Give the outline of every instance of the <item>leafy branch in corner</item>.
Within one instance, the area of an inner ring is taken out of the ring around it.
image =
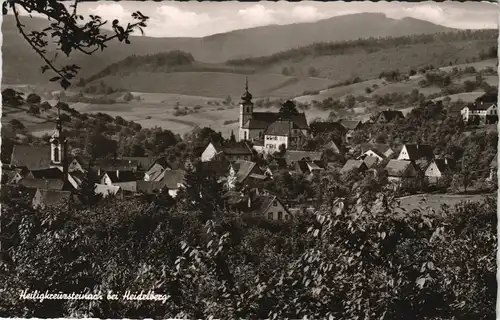
[[[72,52],[78,51],[87,55],[91,55],[100,49],[102,51],[107,47],[106,43],[116,38],[118,41],[130,44],[129,36],[137,29],[144,35],[144,29],[149,18],[138,11],[133,13],[132,17],[136,22],[122,26],[117,19],[113,20],[111,25],[114,35],[101,34],[101,30],[109,21],[103,21],[100,16],[90,15],[86,18],[76,13],[79,0],[74,0],[73,4],[67,7],[62,2],[54,0],[8,0],[3,2],[2,7],[3,15],[7,15],[10,7],[15,18],[17,27],[22,36],[45,63],[41,68],[42,73],[51,70],[57,75],[49,80],[53,82],[58,81],[65,90],[71,85],[71,80],[74,79],[80,68],[74,64],[61,67],[56,67],[55,62],[58,52],[51,59],[48,55],[46,48],[49,44],[48,37],[57,45],[57,49],[69,57]],[[25,27],[21,22],[19,8],[24,9],[28,14],[37,13],[47,17],[51,25],[41,31],[26,31]]]

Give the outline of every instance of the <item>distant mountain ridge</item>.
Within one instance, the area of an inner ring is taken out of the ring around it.
[[[142,55],[177,50],[191,53],[197,61],[212,63],[220,63],[230,59],[237,59],[264,56],[291,49],[305,46],[320,42],[332,42],[374,37],[395,37],[416,34],[428,34],[453,31],[453,29],[416,19],[406,18],[400,20],[388,18],[383,13],[363,13],[340,16],[309,23],[300,23],[288,25],[273,25],[233,31],[200,38],[156,38],[136,36],[131,38],[132,45],[113,43],[103,52],[98,52],[90,57],[80,53],[72,54],[71,62],[80,66],[82,70],[79,76],[85,77],[98,72],[107,66],[132,55]],[[48,76],[40,73],[41,60],[28,46],[17,31],[14,18],[10,16],[5,16],[2,26],[3,38],[3,46],[2,50],[4,65],[3,75],[4,83],[48,83]],[[38,18],[26,18],[22,19],[28,30],[41,30],[48,22]],[[61,64],[69,62],[61,59]],[[34,61],[28,65],[26,61]]]

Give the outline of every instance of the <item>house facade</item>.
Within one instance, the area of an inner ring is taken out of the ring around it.
[[[434,158],[434,151],[432,146],[423,144],[404,144],[396,160],[403,160],[416,161],[422,159],[429,159],[429,160]]]
[[[226,157],[230,161],[242,160],[249,161],[252,159],[253,154],[252,149],[244,140],[240,142],[223,144],[215,142],[210,142],[207,146],[203,152],[201,156],[201,161],[204,162],[215,160],[218,155]]]
[[[455,161],[448,159],[445,158],[441,159],[432,159],[424,174],[425,176],[431,184],[438,183],[440,179],[446,176],[450,175],[455,166]]]
[[[399,120],[401,120],[405,119],[404,115],[401,111],[393,110],[384,110],[379,113],[376,119],[376,122],[380,124],[384,124]]]
[[[303,132],[293,121],[289,120],[277,120],[267,128],[264,133],[264,152],[271,153],[279,151],[282,145],[287,149],[297,149],[305,139],[306,137]]]
[[[462,117],[465,123],[472,124],[490,124],[498,122],[498,109],[496,103],[475,103],[464,107],[461,111]]]
[[[397,186],[400,186],[404,179],[408,179],[406,180],[416,179],[418,175],[418,170],[411,161],[407,160],[395,160],[393,159],[388,162],[384,170],[387,172],[388,181],[391,182],[396,183]]]

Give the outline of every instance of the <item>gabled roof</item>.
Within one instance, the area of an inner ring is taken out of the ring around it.
[[[440,159],[434,159],[433,161],[436,165],[440,172],[444,172],[453,170],[455,168],[456,164],[456,163],[454,160],[450,159],[438,158]]]
[[[369,169],[376,165],[378,161],[378,158],[369,156],[366,156],[363,160],[363,161],[367,167]]]
[[[114,171],[106,171],[105,173],[113,183],[126,182],[130,182],[138,180],[139,176],[140,175],[136,172],[132,171],[121,171],[117,172],[116,170]]]
[[[11,157],[11,165],[19,167],[26,167],[30,170],[34,170],[45,169],[50,167],[51,161],[50,146],[42,146],[40,147],[24,145],[15,145]]]
[[[204,170],[213,173],[217,177],[224,177],[228,175],[229,169],[230,164],[231,164],[227,158],[223,157],[222,158],[215,160],[205,162],[201,162],[200,165],[203,171]]]
[[[374,152],[383,157],[389,151],[393,151],[389,144],[376,144],[368,143],[364,143],[362,144],[361,145],[361,153],[364,153],[370,150]]]
[[[382,114],[385,118],[387,121],[391,121],[399,117],[401,118],[405,118],[403,113],[401,111],[395,110],[384,110],[379,113],[379,117]]]
[[[244,125],[243,123],[243,128],[248,129],[266,129],[270,125],[281,118],[281,113],[265,112],[252,112],[252,118],[248,120]],[[306,113],[300,113],[296,115],[292,115],[288,117],[298,128],[303,129],[307,129],[309,128],[305,114]]]
[[[314,122],[310,125],[311,131],[315,134],[319,134],[328,133],[336,131],[340,131],[340,132],[344,133],[347,131],[345,127],[339,122]]]
[[[362,126],[362,122],[358,120],[341,120],[340,122],[342,126],[348,130],[353,130],[358,129],[361,124]]]
[[[64,173],[58,168],[46,168],[48,169],[32,170],[31,170],[28,176],[38,179],[61,179],[61,181],[64,177]]]
[[[239,160],[232,163],[231,162],[231,166],[236,173],[237,180],[241,182],[245,180],[252,172],[253,170],[257,168],[258,170],[258,167],[255,162],[246,161],[240,160]],[[258,171],[260,172],[260,168]]]
[[[432,162],[428,159],[423,158],[415,161],[416,166],[422,171],[425,172]]]
[[[469,110],[474,111],[472,110],[480,111],[484,111],[488,109],[493,106],[496,106],[496,103],[492,103],[486,102],[485,103],[481,103],[469,104],[466,106]]]
[[[122,157],[122,159],[126,161],[129,160],[136,162],[137,162],[138,169],[145,171],[149,169],[156,161],[155,162],[155,158],[151,157]]]
[[[173,190],[178,189],[178,184],[182,184],[184,181],[186,173],[186,171],[182,170],[166,170],[168,171],[164,171],[164,175],[162,181],[161,179],[161,184],[162,186],[166,186],[168,189]]]
[[[76,160],[84,170],[85,169],[87,168],[90,161],[90,158],[85,156],[79,155],[77,156],[73,156],[69,158],[69,162],[67,163],[70,163]]]
[[[221,152],[227,155],[252,155],[253,153],[250,147],[246,142],[242,141],[240,142],[232,142],[224,143],[224,145],[221,144],[216,142],[211,142],[212,146],[213,145],[217,152]]]
[[[411,161],[403,160],[397,160],[391,159],[388,163],[385,168],[389,176],[398,177],[402,177],[406,172],[411,165]]]
[[[278,120],[274,122],[264,131],[265,136],[266,135],[284,136],[288,136],[291,134],[291,130],[294,129],[298,129],[298,128],[292,121],[288,120]]]
[[[345,173],[350,171],[354,169],[360,169],[364,166],[366,166],[366,164],[364,164],[363,160],[359,160],[349,159],[344,165],[340,171],[341,173]]]
[[[160,176],[165,169],[164,167],[157,163],[156,163],[144,174],[147,174],[149,176],[149,180],[152,181],[156,181]]]
[[[493,168],[497,168],[498,166],[498,152],[497,152],[494,157],[490,163],[490,167]]]
[[[64,181],[60,179],[39,179],[26,177],[19,181],[18,184],[22,185],[27,188],[43,189],[52,190],[62,190],[64,187]]]
[[[433,147],[429,145],[421,144],[405,144],[404,147],[406,147],[407,152],[410,159],[411,160],[417,160],[422,158],[426,158],[430,159],[434,158],[434,154]]]
[[[286,161],[287,165],[289,165],[293,162],[296,162],[302,160],[302,159],[312,161],[321,161],[323,157],[323,152],[307,151],[290,150],[286,150],[286,151],[283,157]]]

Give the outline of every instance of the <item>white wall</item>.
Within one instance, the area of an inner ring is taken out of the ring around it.
[[[275,199],[271,205],[264,214],[266,219],[278,220],[278,213],[281,212],[282,214],[282,220],[286,221],[288,219],[289,221],[291,217],[287,212],[287,211],[279,201]]]

